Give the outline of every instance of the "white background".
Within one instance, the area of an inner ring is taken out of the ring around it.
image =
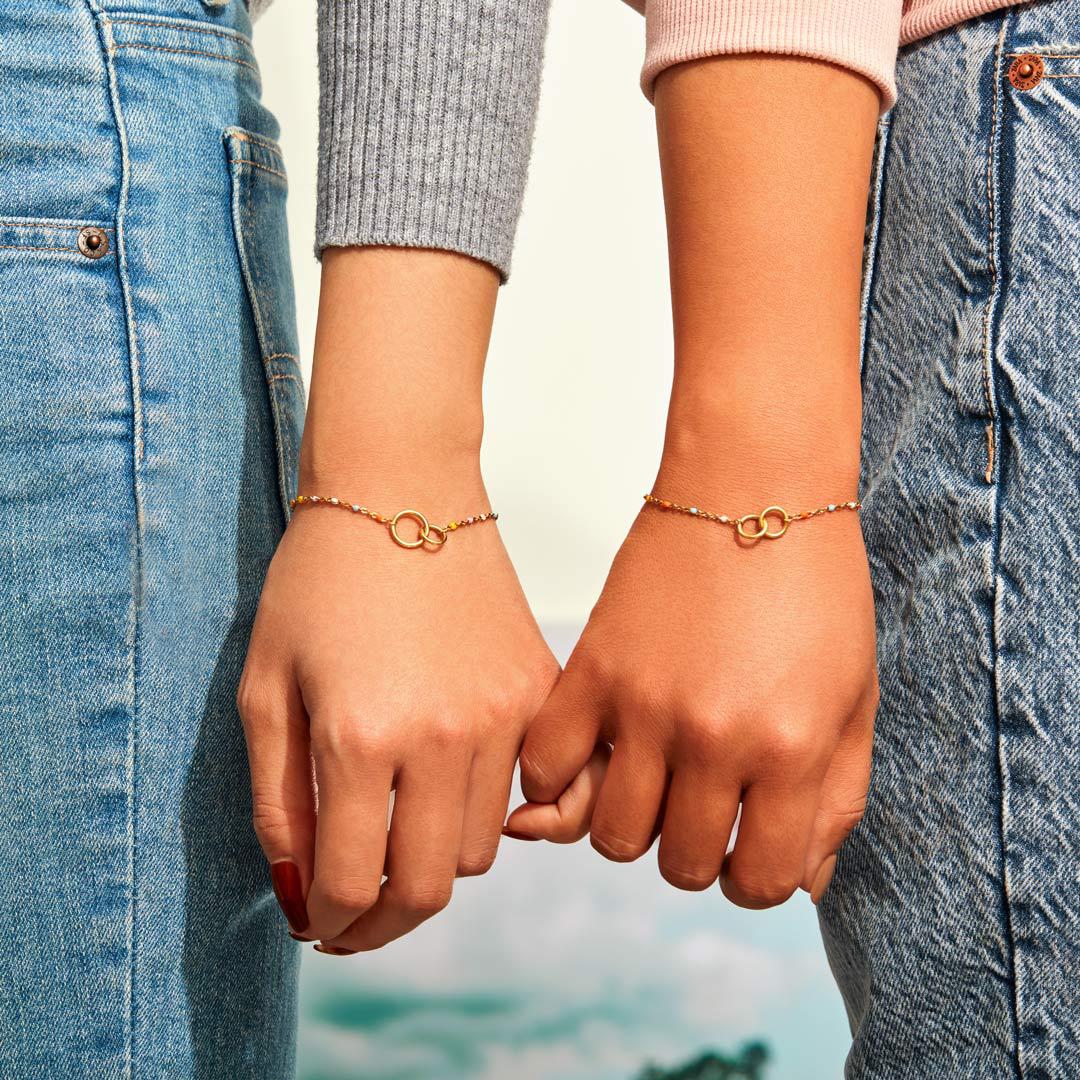
[[[597,596],[610,560],[655,476],[671,372],[670,323],[662,206],[652,109],[636,85],[644,46],[644,19],[617,0],[554,0],[535,152],[510,283],[501,290],[486,383],[485,477],[507,543],[537,617],[545,626],[580,624]],[[279,118],[290,181],[290,220],[303,357],[309,366],[317,300],[318,265],[313,256],[317,124],[315,0],[278,0],[256,26],[255,41],[264,78],[264,99]]]

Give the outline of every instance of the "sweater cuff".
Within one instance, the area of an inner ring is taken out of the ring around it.
[[[549,0],[320,0],[320,138],[316,254],[328,246],[383,245],[441,249],[459,252],[494,266],[504,282],[509,274],[513,241],[522,202],[535,120]]]
[[[765,53],[807,57],[827,61],[860,73],[876,84],[881,94],[883,112],[892,107],[896,98],[895,71],[902,7],[901,0],[674,0],[646,0],[646,57],[641,76],[641,87],[651,102],[655,80],[664,69],[685,61],[724,54]]]

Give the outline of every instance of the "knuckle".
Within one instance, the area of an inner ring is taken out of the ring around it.
[[[865,797],[856,804],[841,808],[823,807],[821,812],[827,816],[829,832],[845,837],[853,831],[865,815],[866,803]]]
[[[288,813],[284,807],[270,800],[256,796],[253,801],[252,820],[254,831],[261,846],[266,850],[276,850],[281,844],[289,839],[290,826]]]
[[[395,893],[395,899],[402,908],[413,915],[428,919],[448,907],[452,894],[452,883],[431,882],[408,884]]]
[[[660,863],[660,872],[665,881],[674,887],[685,891],[703,891],[712,885],[717,879],[717,871],[713,868],[706,868],[682,867],[663,860]]]
[[[340,760],[349,761],[384,758],[392,752],[391,734],[379,730],[353,713],[334,713],[332,719],[311,724],[311,749],[316,759],[336,761]]]
[[[497,847],[494,842],[489,842],[473,850],[463,850],[458,860],[457,877],[472,877],[484,875],[491,869],[495,861]]]
[[[328,881],[320,883],[320,892],[327,903],[334,907],[362,913],[374,906],[379,896],[379,887],[367,881],[356,880],[345,877],[334,877]]]
[[[749,871],[736,871],[727,880],[725,891],[731,900],[738,906],[755,910],[773,907],[784,903],[792,896],[800,883],[795,877],[778,874],[770,875]]]
[[[523,782],[540,792],[550,792],[552,784],[546,753],[538,748],[535,738],[527,738],[520,754],[519,761]]]
[[[723,724],[715,713],[702,711],[699,707],[682,711],[678,732],[678,738],[685,754],[697,763],[709,763],[723,754]]]
[[[636,839],[630,839],[605,831],[599,832],[594,830],[591,837],[591,842],[594,849],[605,858],[614,862],[631,862],[641,857],[648,848],[648,844]]]
[[[587,647],[579,646],[573,653],[567,664],[564,677],[584,680],[586,684],[593,686],[611,685],[615,677],[615,662],[605,651]]]
[[[447,712],[439,712],[434,715],[428,723],[427,736],[430,746],[436,750],[448,752],[463,748],[471,743],[471,724],[467,720]]]
[[[804,723],[779,724],[772,730],[767,739],[768,755],[773,762],[785,770],[797,766],[814,762],[821,756],[821,746],[814,727]]]
[[[245,666],[236,694],[236,706],[242,722],[246,729],[256,725],[266,712],[266,694],[260,690],[262,680],[255,678]]]

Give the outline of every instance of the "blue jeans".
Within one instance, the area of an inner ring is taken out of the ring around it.
[[[826,946],[848,1008],[854,1039],[847,1065],[848,1078],[1068,1080],[1080,1073],[1080,525],[1080,0],[1052,0],[985,17],[905,50],[899,65],[900,100],[880,132],[865,289],[863,518],[876,592],[882,696],[867,814],[839,856],[837,874],[820,907]],[[1025,52],[1041,55],[1044,77],[1031,87],[1013,85]]]
[[[246,10],[238,0],[104,0],[0,0],[0,695],[0,1075],[6,1080],[242,1080],[274,1080],[292,1075],[297,947],[287,936],[251,826],[246,758],[234,697],[260,584],[283,525],[295,470],[303,409],[284,212],[286,186],[274,119],[262,108]]]

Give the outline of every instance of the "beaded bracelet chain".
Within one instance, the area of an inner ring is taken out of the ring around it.
[[[784,535],[792,522],[807,520],[819,516],[844,510],[857,511],[862,507],[861,501],[855,500],[826,506],[790,515],[783,507],[772,505],[757,514],[734,516],[712,513],[693,506],[687,506],[659,498],[650,493],[644,495],[645,504],[664,510],[683,513],[734,528],[742,539],[754,541],[764,538],[777,539]],[[770,528],[770,518],[780,522],[775,528]],[[747,529],[748,523],[754,523],[755,527]]]
[[[428,545],[437,548],[445,543],[449,533],[461,528],[491,520],[498,520],[498,514],[491,511],[464,519],[452,521],[443,526],[433,525],[424,514],[414,509],[404,509],[389,518],[363,506],[332,497],[313,495],[299,495],[290,501],[290,508],[295,510],[298,506],[319,504],[343,509],[355,514],[365,516],[380,524],[386,525],[392,540],[402,548],[415,549]],[[398,525],[403,519],[415,522],[419,530],[415,539],[407,539],[398,532]]]

